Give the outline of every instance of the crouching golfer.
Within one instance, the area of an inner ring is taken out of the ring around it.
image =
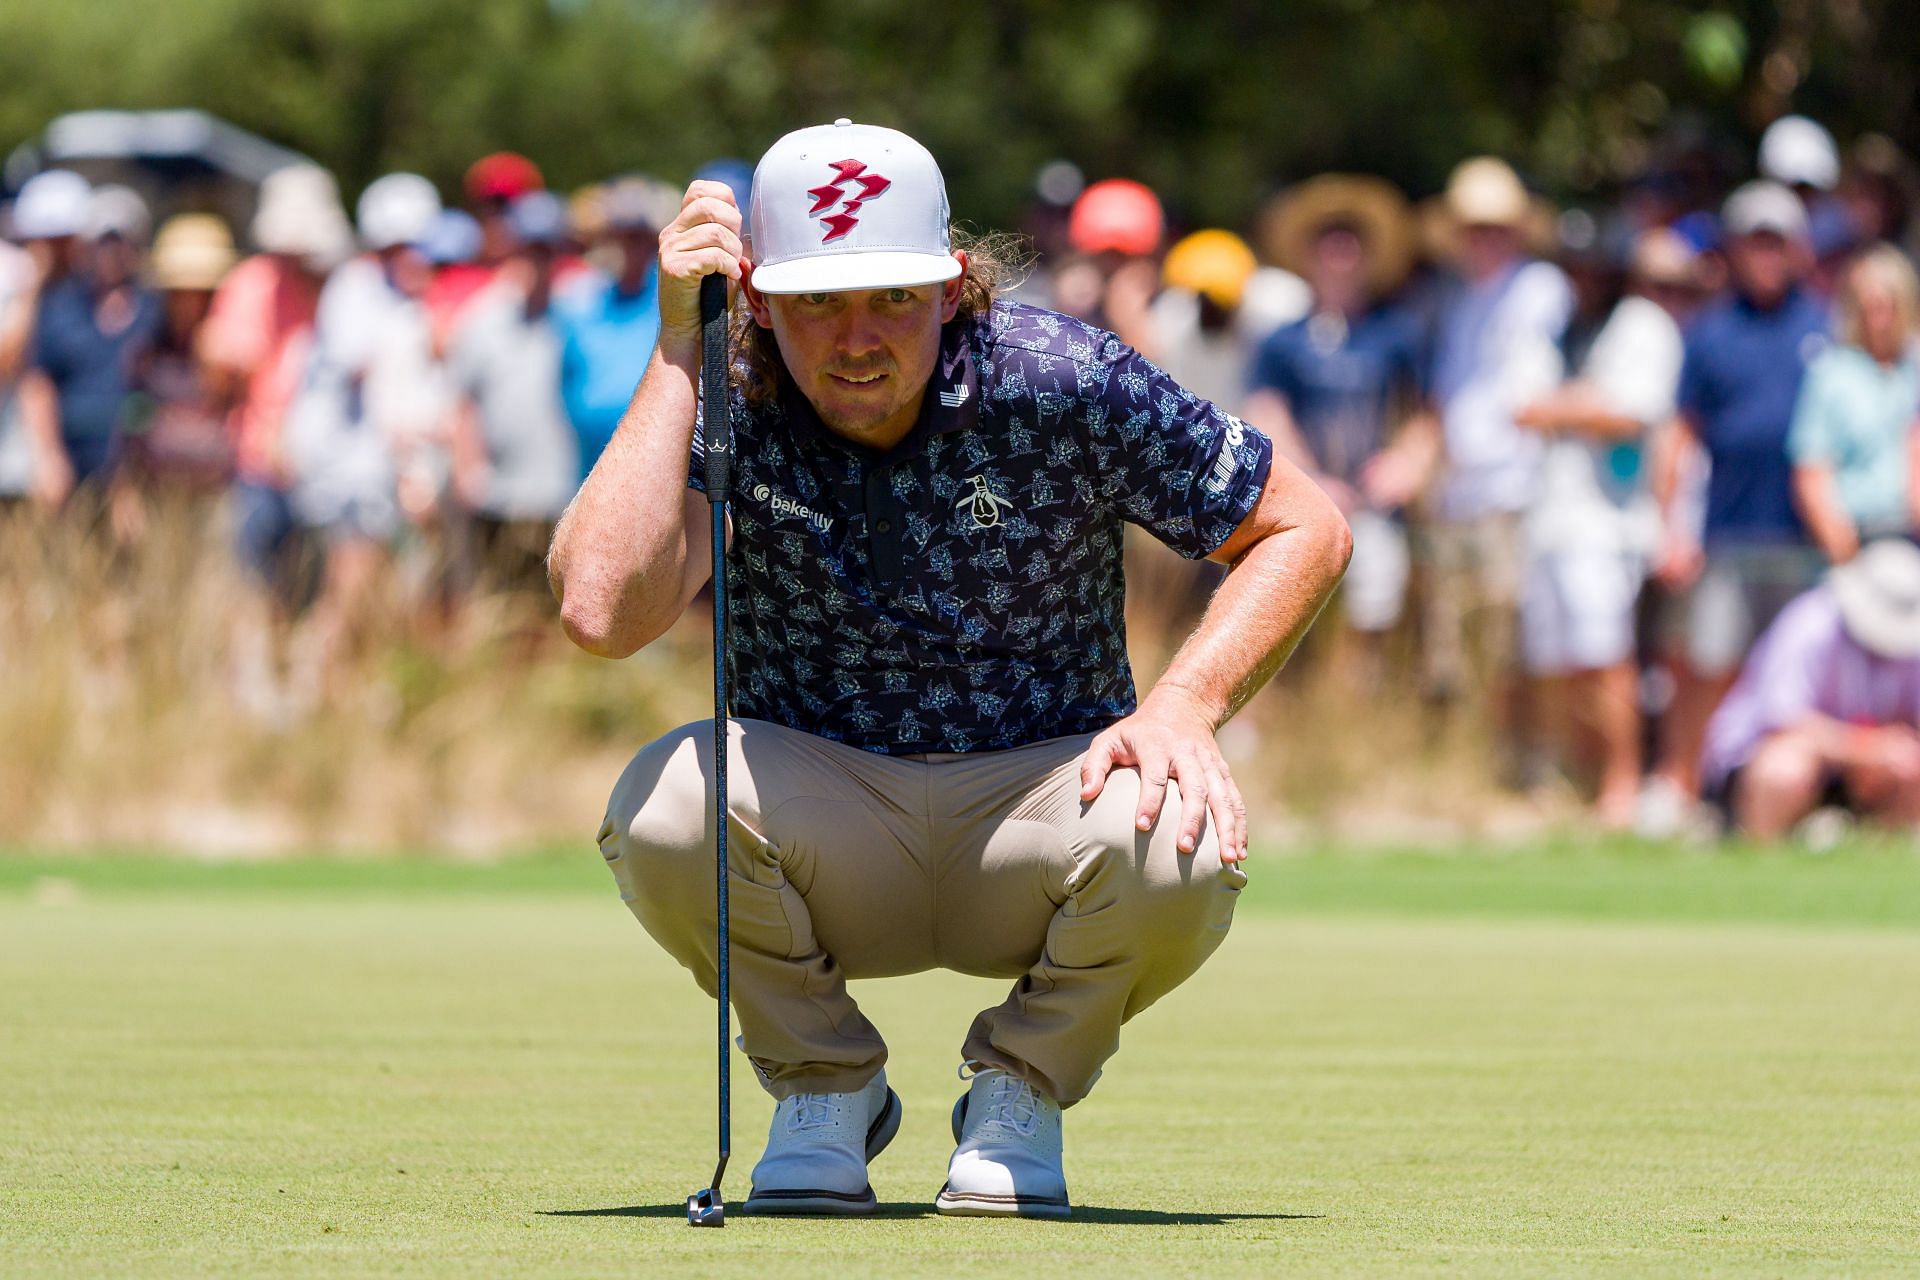
[[[1335,507],[1254,430],[1183,389],[1111,335],[1057,314],[995,298],[1005,273],[990,253],[953,247],[943,178],[929,152],[900,132],[843,121],[786,135],[758,163],[746,226],[726,186],[696,182],[660,239],[660,343],[619,429],[557,529],[549,567],[567,634],[593,654],[624,657],[665,633],[712,572],[697,423],[700,278],[716,271],[740,282],[732,403],[738,436],[728,573],[734,713],[729,732],[733,998],[756,1075],[778,1103],[747,1211],[857,1214],[875,1208],[866,1166],[898,1129],[901,1104],[885,1082],[886,1043],[848,995],[847,980],[942,968],[1014,980],[1006,1001],[976,1017],[960,1050],[971,1083],[957,1111],[958,1146],[936,1204],[943,1213],[1067,1216],[1060,1113],[1089,1094],[1128,1020],[1192,975],[1224,938],[1244,876],[1246,813],[1214,732],[1282,664],[1342,575],[1350,539]],[[599,843],[632,913],[710,994],[715,981],[710,722],[680,728],[639,751],[613,791]],[[1144,700],[1136,702],[1123,628],[1122,520],[1142,525],[1181,553],[1232,565],[1198,630]]]

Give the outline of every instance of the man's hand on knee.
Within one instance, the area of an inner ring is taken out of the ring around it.
[[[1197,850],[1204,818],[1211,814],[1222,862],[1237,863],[1247,856],[1247,822],[1244,802],[1217,744],[1212,720],[1200,704],[1180,691],[1155,689],[1134,713],[1095,735],[1081,764],[1082,803],[1089,803],[1100,795],[1114,767],[1136,767],[1141,781],[1136,827],[1149,831],[1159,818],[1170,779],[1177,784],[1182,809],[1178,841],[1180,852],[1191,854]]]

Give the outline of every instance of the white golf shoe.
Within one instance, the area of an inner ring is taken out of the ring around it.
[[[801,1093],[782,1100],[776,1107],[766,1147],[752,1174],[752,1188],[743,1210],[750,1214],[862,1214],[874,1211],[877,1202],[868,1180],[867,1164],[887,1146],[899,1129],[903,1109],[899,1097],[888,1087],[883,1070],[861,1091],[841,1093]]]
[[[1062,1163],[1061,1109],[1057,1103],[1023,1080],[999,1069],[989,1069],[973,1074],[969,1089],[956,1105],[952,1121],[957,1148],[950,1162],[947,1181],[936,1199],[936,1209],[943,1214],[1067,1218],[1071,1212]]]

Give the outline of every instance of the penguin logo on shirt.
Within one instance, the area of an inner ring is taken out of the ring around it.
[[[986,529],[997,527],[1001,522],[1004,511],[1012,511],[1012,504],[1007,500],[991,492],[985,475],[976,475],[969,480],[973,487],[972,493],[963,497],[955,506],[956,511],[962,508],[970,509],[977,529]]]

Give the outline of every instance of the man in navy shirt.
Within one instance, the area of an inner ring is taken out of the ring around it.
[[[1125,1022],[1192,974],[1223,938],[1244,875],[1246,816],[1214,732],[1279,666],[1340,578],[1350,541],[1335,507],[1259,433],[1182,389],[1108,332],[994,296],[1003,281],[990,253],[952,248],[944,184],[932,157],[905,134],[843,122],[788,134],[762,158],[752,186],[750,263],[730,191],[697,181],[660,239],[661,340],[627,415],[557,530],[549,567],[568,635],[593,653],[623,657],[666,631],[710,575],[707,501],[685,479],[697,475],[698,281],[715,272],[740,281],[735,364],[736,496],[725,570],[736,610],[729,655],[737,694],[729,736],[733,989],[747,1054],[778,1107],[747,1205],[754,1212],[860,1213],[875,1207],[865,1165],[899,1128],[900,1102],[885,1083],[886,1045],[849,996],[846,979],[942,968],[1015,980],[1007,1000],[976,1018],[961,1051],[972,1081],[956,1119],[959,1141],[936,1205],[945,1213],[1066,1217],[1060,1111],[1088,1094]],[[715,979],[707,722],[680,728],[640,751],[614,789],[599,844],[640,923],[711,992]],[[1233,565],[1200,628],[1145,699],[1137,701],[1125,651],[1120,533],[1131,520],[1184,553]]]
[[[43,464],[55,478],[49,490],[61,496],[77,484],[104,489],[120,453],[124,412],[137,375],[160,335],[163,317],[158,296],[138,282],[138,267],[148,228],[148,213],[136,194],[124,187],[99,187],[91,196],[85,268],[58,281],[43,294],[28,357],[29,372],[21,383],[21,408],[30,434],[39,445]]]
[[[1411,256],[1410,214],[1397,190],[1378,178],[1331,174],[1310,180],[1289,193],[1274,237],[1283,251],[1282,263],[1305,278],[1314,291],[1310,314],[1273,332],[1261,346],[1251,374],[1246,418],[1273,438],[1281,451],[1310,472],[1339,505],[1351,525],[1356,549],[1341,590],[1342,621],[1366,638],[1365,678],[1375,684],[1382,673],[1381,637],[1401,616],[1411,560],[1399,508],[1411,493],[1395,490],[1393,461],[1378,466],[1392,427],[1418,408],[1422,340],[1415,316],[1386,300],[1403,279]]]
[[[1787,437],[1806,364],[1828,345],[1829,311],[1800,283],[1810,261],[1805,210],[1790,189],[1759,180],[1732,193],[1722,213],[1734,290],[1728,298],[1699,316],[1688,332],[1678,394],[1678,438],[1704,450],[1710,469],[1703,528],[1698,534],[1678,518],[1673,484],[1663,485],[1667,531],[1658,575],[1670,588],[1685,588],[1685,666],[1666,729],[1659,775],[1665,792],[1697,795],[1697,761],[1708,717],[1731,684],[1751,643],[1785,605],[1813,584],[1821,569],[1820,557],[1806,540],[1792,497]]]

